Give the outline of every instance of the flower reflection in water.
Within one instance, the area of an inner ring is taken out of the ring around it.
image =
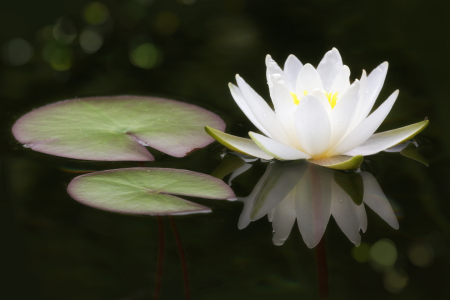
[[[373,175],[365,171],[348,173],[340,171],[335,171],[303,161],[301,162],[277,162],[269,164],[264,174],[249,196],[237,199],[244,202],[244,208],[241,214],[238,225],[240,229],[246,228],[250,223],[267,215],[272,224],[274,232],[273,241],[275,245],[282,245],[288,237],[296,220],[301,234],[304,241],[309,248],[315,247],[321,240],[331,215],[332,215],[340,228],[353,244],[359,245],[361,241],[360,231],[365,232],[367,228],[367,219],[365,206],[369,207],[393,228],[398,229],[399,225],[393,209]]]

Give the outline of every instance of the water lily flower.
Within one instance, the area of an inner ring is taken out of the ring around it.
[[[292,160],[307,159],[314,163],[336,169],[356,169],[362,162],[363,156],[375,154],[412,138],[428,125],[428,120],[393,130],[374,134],[389,113],[399,94],[398,90],[392,93],[385,102],[374,111],[370,113],[383,85],[388,67],[388,62],[382,63],[368,75],[363,71],[360,79],[350,83],[350,70],[343,62],[337,48],[332,48],[323,58],[316,69],[310,64],[303,65],[293,54],[288,57],[282,70],[268,54],[266,58],[267,80],[274,109],[238,75],[236,77],[237,85],[229,84],[232,96],[243,112],[262,134],[249,132],[251,140],[227,134],[207,126],[205,130],[219,142],[233,151],[265,159]]]

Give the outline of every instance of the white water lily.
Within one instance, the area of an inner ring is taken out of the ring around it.
[[[412,138],[428,125],[428,120],[390,131],[374,134],[389,113],[399,93],[397,89],[374,112],[370,113],[383,85],[388,67],[388,62],[382,63],[367,76],[364,70],[360,79],[350,83],[350,70],[343,62],[337,48],[328,51],[316,69],[310,64],[303,65],[294,55],[289,55],[282,70],[269,55],[266,57],[267,79],[274,110],[237,74],[237,86],[229,84],[232,96],[243,112],[262,134],[248,132],[252,140],[232,136],[206,126],[206,131],[218,141],[232,150],[264,159],[294,160],[307,159],[314,163],[336,169],[348,169],[357,168],[363,160],[363,156],[375,154]]]

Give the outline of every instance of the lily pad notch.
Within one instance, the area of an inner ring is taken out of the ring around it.
[[[36,151],[52,155],[76,159],[104,161],[153,161],[154,157],[145,147],[151,147],[174,157],[183,157],[195,150],[206,146],[215,140],[204,131],[204,126],[208,125],[225,130],[225,124],[221,118],[215,114],[198,106],[173,100],[152,97],[130,96],[114,96],[112,97],[103,97],[81,98],[57,102],[34,110],[21,117],[14,125],[12,131],[16,139],[24,145]]]
[[[79,176],[73,179],[67,189],[70,196],[81,203],[99,209],[118,213],[142,215],[177,215],[197,213],[207,213],[212,212],[210,208],[183,199],[177,196],[184,196],[213,199],[225,199],[236,198],[230,187],[221,180],[208,175],[186,170],[162,168],[126,168],[96,172]]]

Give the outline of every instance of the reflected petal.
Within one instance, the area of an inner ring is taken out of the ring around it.
[[[391,205],[373,175],[367,172],[360,172],[364,182],[364,197],[363,202],[368,206],[376,213],[387,223],[394,229],[399,229],[399,224],[397,218],[393,210]]]
[[[296,188],[296,210],[298,226],[304,241],[309,248],[315,247],[320,241],[324,233],[331,214],[331,191],[332,171],[326,170],[310,165],[307,172],[299,183]]]
[[[272,224],[274,232],[273,241],[274,245],[283,245],[285,241],[288,237],[292,229],[296,219],[295,202],[295,197],[296,193],[294,188],[286,197],[283,201],[276,206],[272,211]]]
[[[357,206],[346,192],[334,181],[332,184],[332,195],[331,212],[336,222],[340,228],[349,239],[353,243],[358,246],[361,241],[361,237],[359,233],[360,227],[361,227],[358,212]]]

